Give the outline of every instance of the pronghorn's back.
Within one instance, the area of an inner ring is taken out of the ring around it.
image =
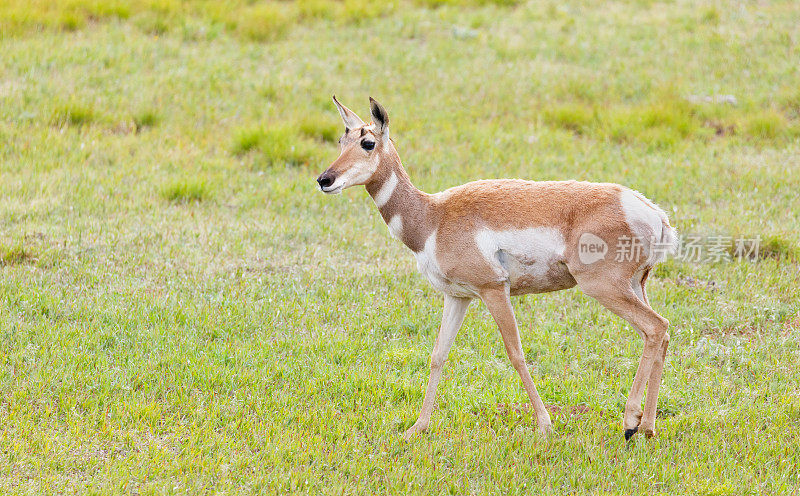
[[[658,250],[653,242],[672,246],[675,236],[664,212],[640,194],[617,184],[568,181],[480,180],[446,190],[431,197],[440,215],[435,231],[430,234],[435,240],[435,252],[430,243],[422,256],[429,258],[434,255],[442,276],[430,278],[430,270],[424,271],[439,289],[447,290],[439,279],[455,284],[461,295],[464,287],[479,288],[484,285],[508,281],[512,294],[545,292],[569,288],[575,285],[574,275],[589,270],[603,270],[606,263],[613,263],[617,272],[623,262],[627,279],[662,260],[666,250]],[[631,252],[625,261],[619,261],[616,252],[622,240],[631,243]],[[584,252],[593,249],[606,251],[589,253]]]

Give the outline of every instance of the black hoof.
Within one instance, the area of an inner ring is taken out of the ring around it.
[[[626,442],[630,440],[630,439],[638,430],[638,425],[637,427],[630,429],[625,429],[624,434]]]

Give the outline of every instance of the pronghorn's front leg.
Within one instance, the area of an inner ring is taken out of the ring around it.
[[[551,420],[528,371],[510,298],[508,285],[483,291],[481,297],[497,324],[499,328],[506,350],[512,365],[519,374],[535,411],[539,431],[545,434],[552,432],[552,425]]]
[[[422,432],[428,427],[435,401],[437,387],[441,377],[442,369],[458,331],[461,326],[468,307],[471,302],[471,298],[461,298],[445,295],[441,327],[431,357],[430,374],[420,415],[414,425],[405,432],[404,437],[408,439],[418,432]]]

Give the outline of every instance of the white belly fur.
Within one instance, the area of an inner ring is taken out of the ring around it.
[[[486,229],[479,231],[475,237],[478,248],[500,278],[507,280],[512,289],[527,289],[533,292],[552,290],[553,274],[566,270],[562,263],[565,250],[564,237],[558,229],[547,227],[538,227],[520,230],[493,231]]]
[[[538,292],[564,288],[563,284],[555,288],[553,275],[566,270],[561,263],[565,249],[564,237],[558,229],[542,227],[521,230],[498,231],[482,230],[475,234],[475,241],[480,252],[494,272],[498,281],[507,281],[512,291],[527,292]],[[436,232],[427,239],[422,251],[415,253],[419,270],[437,290],[454,296],[467,297],[478,297],[478,289],[467,282],[447,279],[441,269],[436,257]]]

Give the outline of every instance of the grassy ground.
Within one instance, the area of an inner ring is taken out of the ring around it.
[[[795,2],[535,2],[510,5],[481,2],[402,2],[380,9],[364,3],[364,16],[347,14],[358,4],[317,2],[319,15],[301,14],[310,3],[237,4],[222,14],[203,1],[178,4],[151,2],[39,2],[26,11],[13,1],[0,8],[0,435],[0,492],[15,494],[82,493],[148,494],[298,492],[342,494],[464,493],[789,494],[800,489],[800,277],[798,269],[800,238],[800,8]],[[409,251],[392,239],[363,189],[328,198],[316,191],[314,179],[335,157],[340,123],[329,97],[333,93],[365,116],[369,94],[388,107],[398,149],[418,187],[431,192],[478,178],[582,179],[625,183],[663,205],[682,234],[760,236],[768,243],[759,260],[712,263],[668,262],[649,281],[651,303],[673,322],[671,347],[659,404],[658,438],[623,444],[621,414],[642,346],[634,331],[577,290],[516,299],[523,343],[537,387],[553,412],[557,436],[544,440],[535,434],[533,417],[521,410],[525,395],[483,305],[473,304],[446,366],[430,433],[406,443],[399,437],[419,413],[442,300],[417,273]],[[262,25],[251,9],[279,13],[278,33],[251,34],[231,17]],[[733,95],[736,104],[713,101],[715,95]],[[73,12],[77,22],[61,22],[63,12]]]

